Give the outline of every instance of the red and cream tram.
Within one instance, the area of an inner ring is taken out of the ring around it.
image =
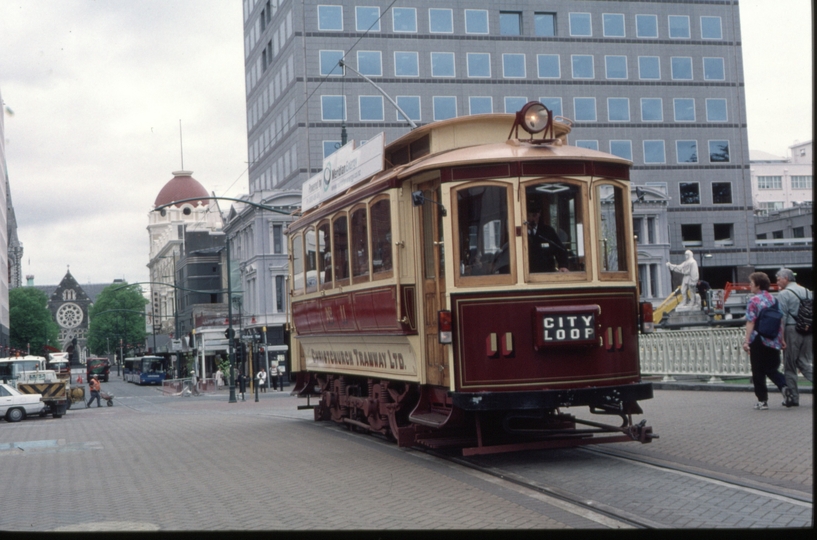
[[[641,381],[638,351],[639,308],[629,186],[629,162],[616,156],[568,145],[570,123],[533,101],[518,113],[469,116],[427,124],[384,147],[382,134],[355,149],[349,144],[327,160],[324,172],[305,183],[302,215],[289,226],[292,372],[297,376],[296,392],[303,397],[319,397],[314,417],[392,436],[401,446],[459,447],[465,455],[632,440],[648,442],[655,436],[645,422],[634,423],[631,416],[642,413],[637,401],[652,398],[652,385]],[[564,411],[572,407],[589,407],[591,412],[621,418],[612,425],[577,418]]]

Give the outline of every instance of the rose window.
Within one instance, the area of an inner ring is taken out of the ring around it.
[[[73,328],[79,325],[83,319],[83,314],[81,308],[75,304],[71,303],[68,303],[63,305],[58,309],[56,317],[59,325],[65,328]]]

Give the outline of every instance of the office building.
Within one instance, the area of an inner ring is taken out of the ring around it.
[[[249,192],[298,189],[305,180],[322,170],[322,160],[341,145],[343,126],[350,140],[362,141],[384,131],[387,144],[411,129],[390,98],[417,124],[470,114],[515,112],[527,101],[538,100],[574,123],[570,143],[615,154],[633,160],[632,184],[656,189],[666,196],[668,253],[673,262],[681,262],[685,249],[707,257],[708,274],[714,287],[736,279],[739,270],[759,264],[755,250],[739,13],[737,2],[653,2],[476,0],[442,3],[429,0],[378,1],[304,0],[244,0],[245,53],[248,133]],[[795,250],[785,254],[793,264],[805,261],[804,254]]]

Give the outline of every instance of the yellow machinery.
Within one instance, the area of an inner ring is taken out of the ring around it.
[[[660,323],[665,314],[669,314],[673,310],[681,303],[683,302],[683,297],[681,294],[681,286],[679,286],[656,308],[654,309],[653,316],[654,325]]]

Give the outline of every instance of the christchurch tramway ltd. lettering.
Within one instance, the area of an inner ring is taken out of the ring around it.
[[[350,351],[326,351],[310,349],[310,355],[316,362],[320,362],[328,365],[351,366],[377,368],[397,370],[406,370],[406,366],[402,353],[391,353],[390,351],[378,352],[361,351],[354,349]]]

